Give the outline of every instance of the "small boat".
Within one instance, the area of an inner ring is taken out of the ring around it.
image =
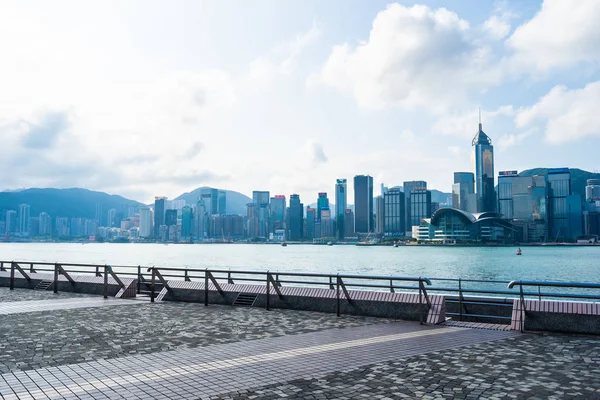
[[[288,246],[287,245],[287,243],[285,242],[281,242],[281,246],[284,247]]]
[[[516,253],[517,256],[518,254],[518,256],[522,255],[522,252],[520,248],[519,247]]]
[[[333,246],[333,243],[332,242],[328,242],[327,245],[328,246]]]

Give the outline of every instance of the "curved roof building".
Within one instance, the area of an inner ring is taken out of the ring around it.
[[[515,229],[511,223],[501,218],[500,214],[493,212],[472,213],[462,210],[451,208],[441,208],[434,213],[431,218],[422,220],[419,229],[419,233],[418,240],[423,241],[450,242],[513,242],[515,238]]]

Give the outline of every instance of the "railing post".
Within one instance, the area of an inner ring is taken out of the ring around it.
[[[12,263],[11,261],[10,279],[10,290],[14,290],[14,279],[15,269],[15,265],[14,260]]]
[[[269,273],[267,270],[266,279],[266,310],[270,310],[270,288]]]
[[[209,282],[208,273],[208,269],[205,269],[205,282],[204,301],[204,305],[207,306],[208,306],[208,298]]]
[[[96,265],[96,271],[95,273],[96,277],[101,277],[102,275],[99,270],[100,266],[98,265]]]
[[[104,298],[107,299],[108,297],[108,265],[104,265]]]
[[[5,271],[4,266],[4,262],[0,262],[0,271]]]
[[[423,322],[423,318],[422,309],[423,309],[422,304],[422,281],[420,276],[419,278],[419,321],[422,326]]]
[[[58,278],[59,272],[58,263],[55,263],[54,268],[54,287],[53,289],[54,293],[58,293]]]
[[[340,306],[341,306],[340,301],[340,281],[339,274],[337,274],[336,285],[336,312],[338,317],[340,317],[341,313]]]
[[[138,265],[137,272],[137,294],[141,294],[141,265]]]
[[[521,305],[520,303],[521,308],[520,313],[520,332],[524,332],[524,316],[525,304],[524,299],[523,286],[520,281],[519,285],[520,289],[520,299]]]
[[[541,301],[541,288],[539,284],[538,286],[538,301],[542,302]]]
[[[155,292],[156,276],[156,270],[154,266],[152,267],[151,282],[151,300],[152,304],[155,300],[154,301],[155,296]]]
[[[34,273],[35,271],[33,267],[34,264],[32,263],[30,263],[30,273]]]
[[[184,281],[189,281],[187,282],[191,281],[191,280],[188,275],[188,271],[187,268],[184,272]]]
[[[462,289],[461,279],[460,277],[458,281],[459,287],[459,319],[461,322],[463,318],[462,313],[463,315],[463,307],[462,300],[463,302]]]
[[[390,279],[390,292],[393,293],[395,292],[393,285],[393,281],[394,280]]]
[[[231,273],[232,272],[228,271],[227,280],[228,284],[234,284],[234,282],[231,277]]]
[[[329,286],[330,290],[334,290],[335,289],[333,284],[332,277],[330,274],[329,279]]]

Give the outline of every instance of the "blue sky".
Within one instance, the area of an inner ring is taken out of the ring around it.
[[[596,20],[600,7],[597,0],[570,2],[451,1],[389,2],[369,1],[200,1],[4,2],[0,5],[0,132],[0,190],[33,187],[84,187],[123,195],[147,203],[155,195],[174,196],[204,185],[241,191],[268,190],[275,194],[299,193],[306,204],[312,202],[320,191],[332,192],[336,178],[370,173],[377,184],[400,185],[406,180],[426,179],[430,187],[450,192],[453,171],[470,170],[471,139],[477,131],[478,107],[482,108],[483,127],[495,145],[496,170],[570,166],[598,172],[600,143],[600,28]]]

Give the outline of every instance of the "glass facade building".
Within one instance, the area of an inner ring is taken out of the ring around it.
[[[187,239],[191,238],[193,235],[193,223],[194,221],[192,208],[188,206],[184,206],[182,210],[182,223],[181,234],[182,238]]]
[[[406,227],[405,220],[406,213],[405,212],[405,194],[398,188],[391,188],[383,195],[384,203],[384,236],[387,237],[397,238],[405,236]]]
[[[347,208],[347,179],[337,179],[335,189],[335,215],[337,235],[338,239],[343,240],[345,235],[345,211]]]
[[[154,236],[158,238],[160,235],[160,226],[165,224],[165,204],[167,200],[167,197],[155,197],[154,212]],[[114,221],[110,221],[110,216],[107,225],[111,227]]]
[[[368,233],[374,231],[373,192],[373,178],[370,176],[359,175],[354,177],[354,194],[355,232],[360,233]]]
[[[475,191],[478,201],[478,212],[494,212],[496,208],[496,199],[494,185],[494,152],[491,139],[483,132],[481,123],[479,123],[479,130],[472,141],[473,151],[472,156],[472,160],[475,178]]]
[[[316,213],[316,209],[311,207],[307,207],[306,210],[306,231],[305,238],[308,239],[314,239],[315,237],[315,229]]]
[[[423,181],[404,181],[403,186],[405,197],[405,212],[406,230],[409,236],[412,234],[412,226],[418,226],[419,222],[416,223],[416,225],[413,225],[413,220],[411,216],[411,194],[416,188],[423,189],[427,189],[427,182]]]
[[[411,193],[410,200],[410,204],[411,226],[419,226],[422,219],[431,217],[431,191],[424,188],[415,188]]]
[[[550,240],[555,241],[567,239],[569,229],[568,226],[568,215],[567,198],[571,193],[571,186],[570,173],[568,168],[561,168],[557,169],[548,169],[548,209],[549,213],[548,223]]]
[[[300,198],[298,194],[293,194],[290,196],[289,219],[289,240],[300,240],[303,238],[304,214],[303,209],[303,205],[300,201]]]
[[[474,195],[474,174],[470,172],[454,172],[454,183],[452,189],[452,207],[461,210],[471,212],[477,212],[477,201]]]
[[[329,200],[326,192],[320,192],[319,194],[318,192],[317,207],[317,217],[318,219],[322,219],[322,210],[325,208],[329,209]]]

